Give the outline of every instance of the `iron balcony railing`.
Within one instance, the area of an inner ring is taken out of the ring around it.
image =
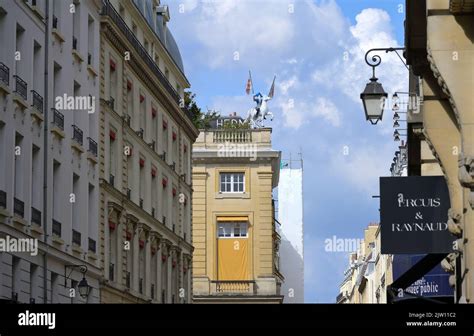
[[[75,230],[72,230],[72,242],[77,245],[81,246],[81,233]]]
[[[61,229],[62,226],[60,222],[54,219],[52,221],[52,231],[53,235],[55,235],[59,237],[61,237],[62,230]]]
[[[32,96],[32,106],[38,110],[42,115],[43,113],[43,97],[34,90],[31,90]]]
[[[89,147],[88,148],[88,152],[92,154],[93,156],[97,157],[98,153],[98,151],[97,142],[96,142],[92,139],[89,136],[88,139],[88,143]]]
[[[104,0],[101,15],[103,16],[107,16],[111,19],[134,48],[138,58],[144,61],[158,79],[160,83],[173,98],[179,106],[182,99],[181,98],[178,93],[161,71],[153,59],[139,41],[127,25],[108,0]],[[186,108],[180,108],[190,120],[194,120],[191,114]]]
[[[82,146],[83,144],[83,132],[80,128],[75,125],[72,125],[73,131],[73,135],[72,139]]]
[[[14,214],[15,214],[23,218],[24,216],[24,202],[16,198],[14,198]]]
[[[0,62],[0,81],[4,83],[7,87],[9,84],[9,76],[10,72],[8,66],[7,67],[4,63]]]
[[[1,190],[0,191],[0,207],[6,208],[7,199],[7,195],[5,191]]]
[[[52,108],[53,112],[53,125],[57,126],[59,129],[64,130],[64,115],[56,109],[54,108]]]
[[[31,222],[36,224],[40,226],[41,226],[42,222],[42,220],[41,211],[33,207],[31,209]]]
[[[88,251],[90,251],[94,253],[96,253],[96,241],[91,238],[88,238]]]
[[[20,77],[17,75],[12,76],[15,78],[15,92],[19,95],[25,100],[27,100],[27,83]]]

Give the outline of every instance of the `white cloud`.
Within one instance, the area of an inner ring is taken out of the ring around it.
[[[312,111],[313,115],[322,117],[332,125],[336,127],[340,126],[340,114],[337,107],[333,102],[328,99],[324,97],[320,97],[316,99],[316,103]]]
[[[314,71],[312,76],[313,82],[331,89],[340,91],[346,95],[355,102],[360,103],[360,93],[371,75],[371,69],[365,62],[365,53],[372,48],[385,48],[399,46],[395,38],[394,39],[391,26],[390,17],[386,12],[380,9],[369,8],[364,10],[356,16],[356,25],[349,27],[350,38],[346,41],[339,57],[329,63],[319,67]],[[376,74],[379,78],[387,92],[392,92],[401,90],[406,91],[407,81],[408,76],[407,71],[396,54],[381,51],[369,55],[379,54],[382,58],[382,64],[376,68]]]
[[[372,145],[360,143],[356,145],[348,145],[348,155],[344,155],[343,150],[337,151],[332,155],[330,163],[333,171],[336,175],[357,190],[365,195],[378,195],[379,183],[378,176],[388,176],[389,163],[391,162],[393,154],[393,142],[388,141],[384,143]]]

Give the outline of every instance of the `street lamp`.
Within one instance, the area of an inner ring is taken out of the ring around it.
[[[65,265],[64,275],[65,281],[64,287],[68,286],[67,285],[67,281],[70,277],[72,273],[75,268],[79,268],[79,271],[82,273],[83,277],[81,281],[79,282],[78,287],[79,293],[82,298],[87,298],[90,292],[91,288],[88,283],[85,277],[85,273],[86,274],[88,269],[86,265]],[[69,268],[70,270],[69,274],[66,273]]]
[[[83,279],[79,282],[78,287],[79,293],[82,298],[87,298],[89,295],[91,288],[88,284],[88,283],[85,277],[83,275]]]
[[[364,91],[359,95],[363,103],[366,119],[374,125],[380,120],[382,120],[385,103],[385,101],[388,95],[384,90],[382,84],[378,82],[378,79],[375,75],[375,69],[381,62],[381,57],[378,55],[373,55],[370,62],[369,59],[369,54],[374,51],[396,52],[399,57],[397,50],[404,50],[404,48],[375,48],[367,51],[365,58],[367,65],[371,66],[373,71],[372,76],[369,83],[367,83]]]

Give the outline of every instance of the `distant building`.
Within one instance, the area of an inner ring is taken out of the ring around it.
[[[283,299],[281,292],[281,285],[283,281],[278,262],[280,237],[276,229],[272,191],[278,185],[280,169],[280,152],[273,149],[271,145],[271,128],[259,129],[216,129],[202,130],[193,148],[193,244],[194,248],[193,261],[193,299],[195,303],[281,303]]]
[[[303,235],[304,231],[303,216],[303,173],[302,160],[288,162],[282,161],[282,168],[280,171],[280,182],[278,188],[278,220],[280,224],[279,229],[281,235],[280,258],[281,272],[285,279],[282,288],[282,293],[285,297],[284,303],[304,303],[304,248],[303,243],[304,239]],[[294,167],[294,162],[298,162],[298,167]]]

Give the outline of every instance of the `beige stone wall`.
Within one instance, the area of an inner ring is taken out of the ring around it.
[[[217,216],[246,216],[249,220],[249,263],[251,278],[256,281],[259,295],[279,295],[278,282],[274,266],[274,248],[275,238],[273,224],[272,191],[278,178],[280,153],[271,149],[270,137],[271,133],[269,129],[251,131],[252,144],[255,144],[259,151],[257,161],[251,161],[247,158],[232,158],[220,157],[217,152],[218,144],[212,131],[202,132],[193,148],[193,244],[194,248],[193,261],[193,287],[195,296],[213,295],[213,287],[209,281],[217,280],[217,258],[216,254],[217,236]],[[227,194],[219,192],[219,172],[245,172],[245,192],[241,194]]]

